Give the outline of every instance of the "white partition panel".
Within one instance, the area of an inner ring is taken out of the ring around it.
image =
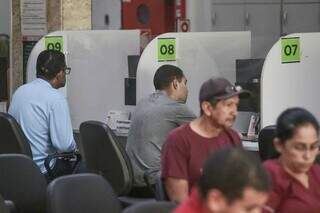
[[[303,33],[299,34],[292,34],[285,37],[300,37],[301,55],[301,59],[300,63],[281,63],[281,39],[276,43],[269,52],[266,58],[263,68],[261,79],[261,127],[274,124],[279,114],[288,107],[303,107],[311,111],[320,120],[320,98],[317,97],[319,89],[320,75],[319,67],[320,69],[320,33]]]
[[[153,81],[153,77],[158,67],[164,64],[172,64],[181,68],[188,79],[189,94],[187,104],[195,113],[199,113],[198,95],[201,84],[206,80],[213,76],[220,77],[225,77],[234,83],[236,79],[235,68],[235,59],[247,59],[251,57],[250,49],[251,36],[250,32],[202,32],[200,33],[167,33],[159,36],[149,43],[142,54],[138,65],[137,74],[137,101],[143,97],[154,91]],[[157,38],[176,38],[177,48],[177,60],[172,62],[158,62],[157,55]]]
[[[124,106],[124,80],[128,75],[127,55],[140,55],[140,34],[138,30],[104,31],[65,31],[55,32],[48,35],[59,35],[64,37],[64,51],[67,57],[67,66],[72,67],[71,74],[68,76],[66,89],[64,91],[67,96],[70,110],[73,128],[78,128],[81,122],[88,120],[97,120],[106,122],[106,118],[108,110],[125,110],[132,111],[132,106]],[[35,79],[35,68],[36,60],[39,54],[44,48],[44,39],[41,39],[32,51],[28,62],[27,71],[28,81]]]

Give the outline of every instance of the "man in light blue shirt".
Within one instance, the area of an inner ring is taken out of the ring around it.
[[[66,98],[58,89],[65,86],[66,80],[66,74],[70,74],[70,68],[66,68],[65,58],[64,54],[60,52],[52,50],[45,50],[39,54],[37,61],[37,79],[27,84],[23,85],[17,89],[13,96],[11,104],[8,112],[18,121],[30,144],[34,160],[44,174],[47,172],[44,166],[44,160],[49,155],[58,152],[58,153],[72,151],[77,147],[74,141],[68,105]],[[58,169],[55,165],[53,170]]]

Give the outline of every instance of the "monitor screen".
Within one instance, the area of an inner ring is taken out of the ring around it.
[[[129,78],[136,78],[136,76],[137,68],[140,57],[140,55],[129,55],[128,58],[128,74]]]
[[[239,111],[250,112],[260,112],[260,81],[261,73],[264,61],[264,59],[242,59],[240,60],[236,60],[236,85],[240,85],[243,89],[249,90],[252,94],[253,95],[249,98],[240,100],[238,109]]]
[[[238,59],[240,60],[236,60],[236,82],[239,83],[247,83],[252,82],[253,79],[258,79],[260,82],[260,78],[263,65],[264,61],[264,59]]]

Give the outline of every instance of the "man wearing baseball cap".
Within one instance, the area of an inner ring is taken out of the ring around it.
[[[241,141],[238,133],[231,128],[237,116],[237,109],[240,97],[250,96],[249,92],[244,90],[239,86],[232,85],[227,79],[221,78],[211,78],[203,83],[200,89],[199,95],[200,111],[200,117],[171,131],[163,147],[161,158],[161,176],[164,180],[165,188],[170,200],[180,202],[186,199],[191,189],[198,181],[202,173],[203,164],[210,154],[222,148],[236,146],[241,146]]]

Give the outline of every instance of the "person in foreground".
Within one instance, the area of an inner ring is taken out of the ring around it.
[[[252,154],[240,148],[228,148],[216,152],[208,158],[204,166],[203,172],[197,185],[197,187],[193,188],[190,197],[173,211],[175,213],[248,213],[253,212],[257,213],[262,211],[265,207],[265,203],[267,200],[271,184],[268,175],[257,158]]]
[[[45,50],[38,55],[36,68],[37,74],[37,78],[33,81],[19,87],[13,96],[11,104],[8,112],[15,118],[20,125],[30,144],[34,162],[39,166],[42,173],[47,174],[44,164],[44,160],[49,155],[58,152],[67,152],[76,150],[76,146],[73,135],[68,105],[66,98],[58,89],[65,86],[66,80],[66,75],[70,73],[70,68],[66,67],[65,57],[63,53],[53,50]],[[63,160],[53,166],[53,173],[57,176],[64,173],[68,165],[64,165]]]
[[[278,213],[287,212],[293,213],[304,212],[313,213],[320,212],[320,166],[314,164],[315,159],[319,151],[319,124],[315,117],[309,112],[302,108],[289,108],[278,117],[276,127],[276,137],[274,140],[275,149],[280,153],[280,158],[265,161],[264,164],[272,179],[273,184],[272,189],[267,205],[272,208]]]
[[[199,98],[201,113],[200,117],[171,131],[168,136],[162,150],[161,159],[161,175],[164,180],[165,186],[169,199],[178,203],[186,199],[191,189],[200,178],[203,164],[210,154],[222,148],[233,146],[241,146],[241,141],[238,133],[231,128],[231,127],[237,116],[237,109],[239,101],[239,95],[248,95],[248,91],[242,90],[241,87],[232,85],[227,79],[221,78],[211,78],[203,83],[200,89]]]

